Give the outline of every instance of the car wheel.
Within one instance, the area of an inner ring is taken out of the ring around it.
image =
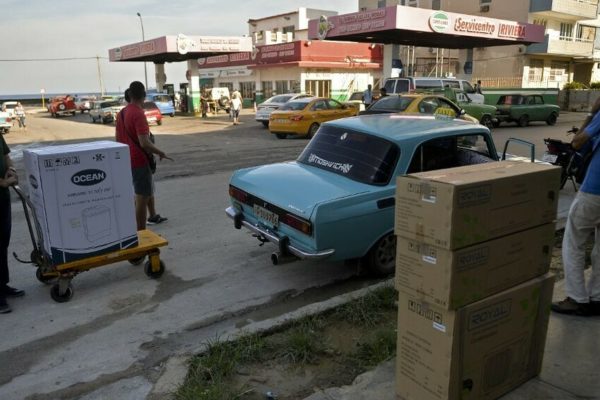
[[[162,120],[157,120],[157,125],[162,125]]]
[[[269,121],[261,121],[264,127],[267,128],[268,128],[269,125]]]
[[[483,115],[480,121],[480,124],[487,127],[488,129],[492,129],[494,126],[491,116],[486,114],[487,115]]]
[[[308,138],[311,139],[313,138],[319,128],[319,124],[317,123],[313,123],[310,127],[308,133]]]
[[[555,125],[557,121],[557,117],[558,118],[557,114],[553,112],[553,114],[552,112],[548,118],[547,117],[546,123],[551,126]]]
[[[529,118],[527,115],[523,115],[519,118],[518,123],[518,125],[521,127],[527,127],[529,124]]]
[[[94,123],[96,122],[96,118],[95,120],[94,116],[90,115],[90,118],[93,124]]]
[[[175,113],[171,113],[170,116],[170,117],[174,117],[175,115]]]
[[[396,247],[396,238],[393,233],[389,233],[382,238],[373,246],[362,260],[362,264],[366,269],[369,275],[380,277],[388,276],[393,273],[395,269]]]
[[[500,121],[495,121],[494,123],[493,121],[493,126],[494,128],[498,128],[500,125]]]
[[[277,133],[276,136],[279,139],[286,139],[287,135],[288,134]]]

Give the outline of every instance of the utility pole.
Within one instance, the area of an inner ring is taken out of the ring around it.
[[[103,96],[105,95],[104,86],[103,82],[101,69],[100,62],[100,58],[97,54],[96,58],[97,62],[98,75],[100,87],[100,92],[102,97]]]
[[[144,28],[143,24],[143,20],[141,15],[138,11],[137,13],[137,17],[138,15],[140,21],[142,34],[142,40],[144,43],[145,39]],[[144,65],[145,83],[145,87],[147,91],[148,89],[147,70],[146,60],[145,62],[144,60]]]

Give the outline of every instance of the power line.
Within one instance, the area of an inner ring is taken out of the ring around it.
[[[28,59],[0,59],[0,62],[27,62],[60,61],[83,60],[89,60],[108,59],[108,57],[103,57],[96,56],[92,57],[76,57],[54,58],[40,58],[32,59],[34,58]]]

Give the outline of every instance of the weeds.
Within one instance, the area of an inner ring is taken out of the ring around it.
[[[377,331],[374,336],[374,338],[364,343],[359,343],[357,351],[348,357],[355,365],[362,369],[373,367],[395,356],[396,350],[397,330],[391,327],[387,327]]]
[[[323,330],[325,324],[323,319],[319,315],[306,317],[291,326],[285,337],[283,344],[283,349],[276,354],[287,362],[294,364],[315,363],[319,355],[325,352],[326,344],[322,339],[321,331]]]
[[[339,307],[334,312],[334,317],[352,324],[369,327],[374,327],[380,324],[387,311],[395,309],[398,296],[397,292],[393,286],[385,286],[380,289],[371,292],[365,296],[356,300]]]

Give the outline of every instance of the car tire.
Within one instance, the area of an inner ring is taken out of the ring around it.
[[[175,113],[171,113],[170,116],[170,117],[174,117],[175,115]]]
[[[261,121],[264,127],[267,128],[268,128],[269,124],[269,122],[267,121]]]
[[[279,133],[277,133],[275,134],[278,139],[286,139],[287,135],[288,134]]]
[[[495,124],[494,124],[491,116],[486,114],[487,115],[483,115],[480,121],[480,124],[487,127],[488,129],[492,129],[493,128]]]
[[[495,121],[494,123],[493,121],[493,126],[494,128],[498,128],[500,125],[501,124],[500,121]]]
[[[553,126],[556,124],[558,116],[555,112],[554,112],[550,114],[546,121],[547,125],[552,126]]]
[[[522,115],[519,119],[518,121],[518,125],[521,127],[527,127],[529,124],[529,119],[528,115]]]
[[[308,133],[307,135],[309,139],[312,139],[318,130],[319,128],[319,124],[317,123],[313,123],[309,128]]]
[[[395,270],[396,246],[396,238],[393,232],[383,237],[371,248],[367,254],[361,261],[361,266],[365,268],[367,274],[376,277],[384,277],[392,274]]]
[[[160,125],[158,126],[162,125],[162,120],[157,120],[157,125]]]

